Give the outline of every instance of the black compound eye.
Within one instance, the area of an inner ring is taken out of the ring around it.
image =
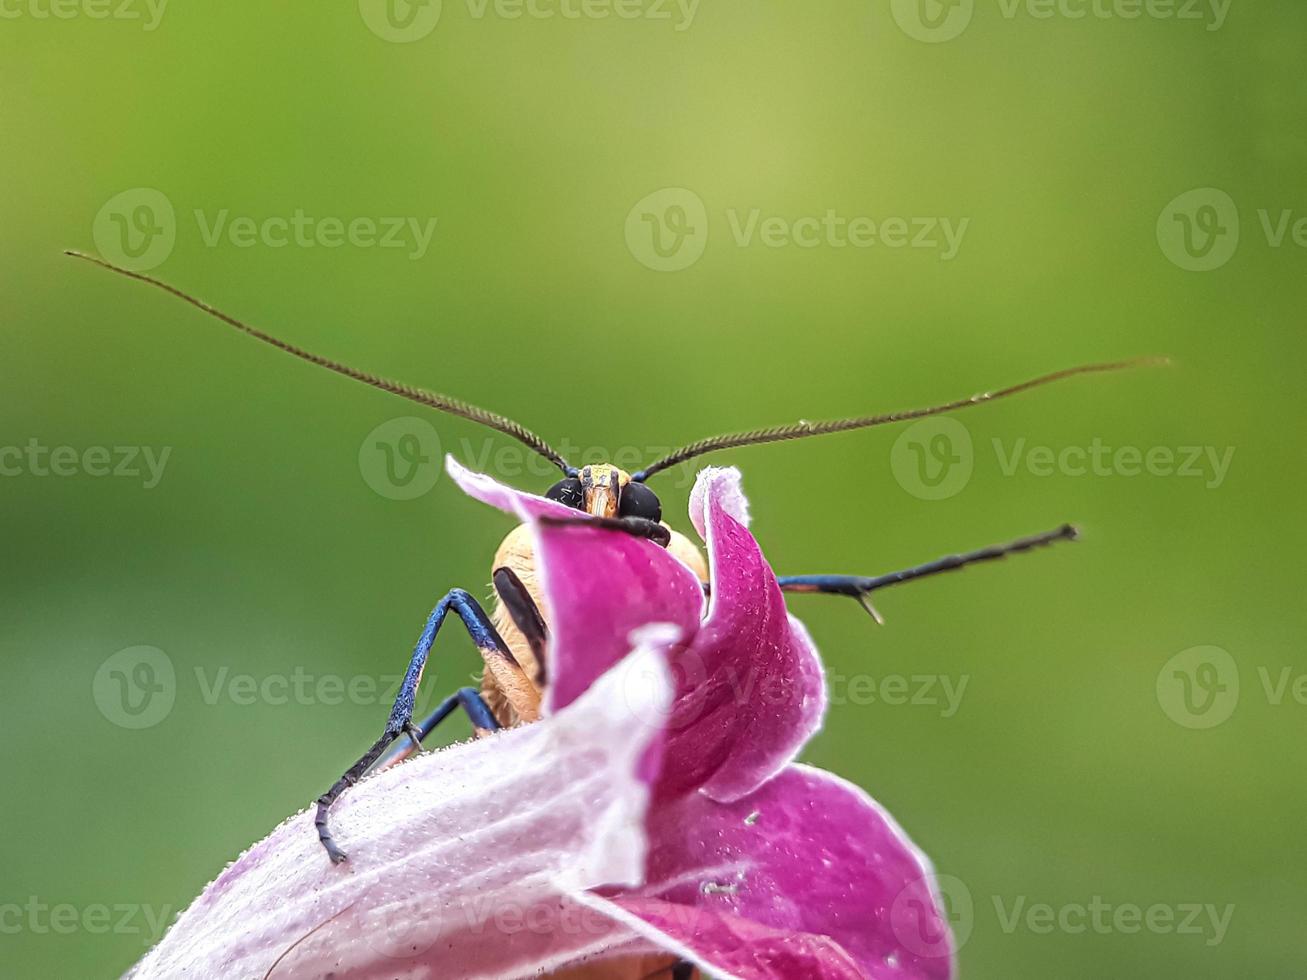
[[[655,522],[661,521],[661,504],[655,493],[642,483],[630,482],[621,492],[618,516],[642,518]]]
[[[584,508],[584,491],[581,481],[576,478],[567,478],[558,482],[547,491],[545,495],[548,499],[560,502],[572,508],[580,510]]]

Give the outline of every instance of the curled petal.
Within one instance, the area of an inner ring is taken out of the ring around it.
[[[708,540],[708,500],[715,500],[721,509],[747,528],[751,520],[748,500],[743,493],[740,471],[734,467],[705,467],[698,475],[690,497],[689,508],[692,523],[701,538]]]
[[[678,700],[667,725],[667,764],[658,792],[683,792],[698,786],[715,798],[727,801],[747,794],[788,764],[820,727],[827,702],[822,667],[806,629],[789,615],[776,579],[754,538],[738,517],[747,514],[737,469],[704,470],[696,486],[696,496],[701,502],[712,577],[712,597],[707,618],[686,649],[674,658]]]
[[[348,862],[333,866],[317,840],[310,811],[292,817],[226,869],[181,916],[164,938],[129,975],[134,979],[187,977],[258,980],[271,970],[273,977],[326,976],[381,978],[533,976],[617,945],[630,949],[638,937],[566,896],[600,884],[632,885],[642,880],[650,755],[661,733],[647,722],[671,688],[661,652],[648,648],[635,652],[565,711],[538,723],[414,758],[365,780],[344,795],[333,811],[334,833],[351,854]]]

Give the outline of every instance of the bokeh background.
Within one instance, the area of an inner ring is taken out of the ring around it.
[[[309,349],[501,410],[576,450],[643,456],[719,430],[928,404],[1087,360],[1169,353],[1175,366],[1073,382],[956,416],[960,428],[884,429],[721,455],[744,470],[758,535],[779,572],[878,572],[1076,520],[1083,542],[882,594],[883,628],[844,599],[795,598],[829,665],[835,704],[805,758],[860,783],[890,808],[945,874],[966,977],[1300,977],[1307,860],[1301,844],[1304,636],[1302,518],[1307,186],[1301,51],[1307,11],[1297,2],[1016,4],[1009,1],[637,4],[638,18],[537,16],[463,0],[425,6],[266,4],[50,7],[22,0],[1,21],[2,228],[0,713],[5,744],[0,862],[0,976],[116,976],[228,860],[326,787],[377,733],[388,707],[377,690],[401,671],[428,608],[452,585],[483,592],[506,518],[462,496],[438,471],[441,452],[542,490],[552,479],[506,441],[286,358],[153,291],[60,256],[70,246],[137,264]],[[427,676],[431,696],[466,682],[479,661],[457,629],[442,637]],[[381,246],[356,219],[404,219],[399,247]],[[688,482],[674,472],[656,486],[682,527]],[[1096,473],[1063,450],[1109,447]],[[298,211],[310,244],[279,242]]]

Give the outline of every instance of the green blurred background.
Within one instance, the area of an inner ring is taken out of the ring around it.
[[[644,455],[720,430],[926,404],[1083,361],[1166,352],[1175,367],[1076,381],[957,416],[964,430],[885,429],[720,455],[743,469],[760,540],[779,572],[878,572],[1076,520],[1084,542],[881,595],[882,629],[844,599],[796,598],[833,675],[835,703],[805,758],[858,782],[886,804],[949,877],[965,977],[1301,977],[1306,894],[1300,747],[1307,721],[1292,684],[1303,672],[1303,328],[1307,147],[1301,53],[1307,11],[1300,3],[1100,4],[1081,19],[1072,7],[871,2],[704,2],[693,10],[635,4],[636,17],[539,17],[449,0],[432,30],[431,7],[231,3],[117,10],[21,1],[0,22],[3,154],[0,427],[4,545],[0,670],[5,765],[0,870],[0,976],[114,976],[141,955],[153,917],[179,910],[241,849],[316,796],[374,738],[389,706],[368,687],[400,672],[427,610],[452,585],[485,593],[491,555],[509,521],[437,478],[434,445],[537,490],[548,485],[509,443],[443,416],[376,427],[421,411],[258,346],[160,294],[59,256],[69,246],[129,260],[309,349],[505,411],[557,442]],[[214,222],[296,215],[437,221],[429,246],[353,243],[275,246],[281,232],[206,236]],[[1094,445],[1155,450],[1154,472],[1135,475],[1127,456],[1097,474],[1015,453]],[[819,232],[814,245],[767,245],[794,220],[870,218],[890,238],[862,248]],[[427,675],[430,697],[466,681],[479,661],[457,630],[442,639]],[[894,246],[894,218],[969,221],[958,248]],[[160,477],[92,475],[118,445],[170,452]],[[1223,476],[1166,474],[1162,450],[1235,451]],[[688,486],[675,472],[656,486],[682,528]],[[1220,932],[1203,916],[1180,931],[1189,903],[1234,909]],[[1129,907],[1170,909],[1173,925],[1132,929]],[[1124,917],[1074,928],[1096,898]],[[30,460],[31,443],[59,454],[63,477]],[[943,684],[966,688],[950,712]]]

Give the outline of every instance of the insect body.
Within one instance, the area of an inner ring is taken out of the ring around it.
[[[521,684],[505,686],[502,667],[487,665],[481,692],[496,720],[505,727],[536,719],[547,676],[544,654],[547,612],[535,565],[534,538],[530,525],[515,526],[497,549],[491,570],[497,600],[490,619],[532,687],[520,694]],[[580,468],[578,475],[561,480],[546,492],[546,496],[621,530],[629,530],[659,541],[708,587],[708,567],[700,550],[690,539],[661,522],[661,504],[649,487],[631,481],[630,474],[606,463]]]
[[[420,634],[399,692],[380,737],[318,801],[316,823],[320,839],[333,863],[347,858],[329,830],[329,810],[340,795],[374,767],[387,764],[415,750],[437,725],[461,708],[480,734],[537,720],[543,694],[548,684],[548,609],[539,585],[530,526],[522,525],[510,532],[497,550],[491,571],[497,603],[489,615],[469,592],[454,588],[437,603]],[[840,432],[951,412],[1015,394],[1076,375],[1113,371],[1143,363],[1137,361],[1087,365],[1060,371],[1013,386],[926,408],[823,422],[804,422],[719,436],[692,443],[632,474],[606,463],[575,468],[540,437],[511,419],[451,398],[366,373],[286,343],[152,277],[115,266],[98,258],[71,252],[75,256],[163,290],[243,332],[299,358],[437,410],[475,421],[521,442],[559,468],[564,476],[545,496],[578,512],[576,519],[603,530],[640,536],[666,548],[697,574],[706,591],[711,589],[707,567],[698,546],[663,523],[659,499],[645,481],[668,467],[719,450]],[[856,599],[879,621],[869,596],[882,588],[1075,538],[1075,528],[1067,525],[1007,544],[946,557],[916,567],[878,576],[800,575],[777,579],[783,591],[844,595]],[[426,718],[415,722],[414,708],[423,670],[437,635],[450,613],[460,619],[486,663],[480,690],[468,687],[449,696]]]

